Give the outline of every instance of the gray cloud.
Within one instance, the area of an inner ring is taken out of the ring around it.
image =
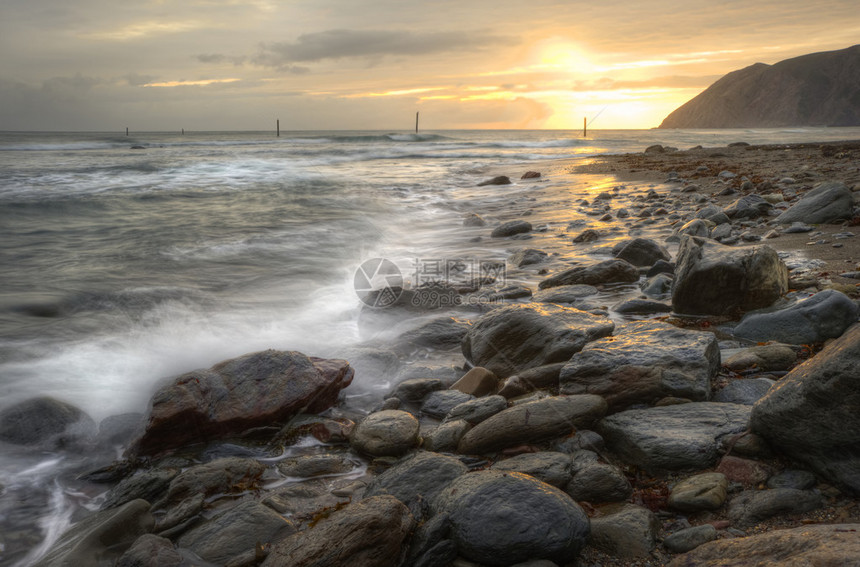
[[[222,54],[199,54],[195,56],[196,60],[202,63],[209,63],[216,64],[228,62],[236,66],[241,66],[247,61],[247,57],[243,56],[230,56]]]
[[[356,30],[338,29],[301,35],[295,42],[274,42],[261,44],[259,53],[253,60],[257,65],[280,68],[291,64],[316,62],[328,59],[367,58],[402,55],[423,55],[455,51],[466,49],[478,50],[497,44],[513,44],[515,40],[482,32],[422,32],[375,30]]]

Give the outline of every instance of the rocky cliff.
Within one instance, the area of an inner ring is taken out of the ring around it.
[[[785,60],[772,65],[758,63],[726,75],[700,94],[671,113],[661,124],[659,128],[731,128],[809,126],[860,126],[860,44],[842,50],[815,53]]]

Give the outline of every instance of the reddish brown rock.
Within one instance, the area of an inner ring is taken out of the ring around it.
[[[152,455],[193,443],[242,432],[251,428],[286,421],[300,412],[311,413],[323,411],[334,404],[341,389],[350,384],[355,372],[345,360],[314,359],[293,351],[267,350],[224,361],[207,370],[198,370],[181,375],[153,396],[145,430],[128,451],[132,455]]]
[[[741,483],[746,487],[752,487],[764,482],[769,478],[772,473],[771,468],[764,464],[753,460],[730,456],[726,456],[721,459],[716,471],[724,474],[729,481]]]

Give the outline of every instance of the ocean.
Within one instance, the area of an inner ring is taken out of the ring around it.
[[[574,262],[590,251],[576,250],[564,236],[565,227],[586,227],[595,220],[577,209],[576,202],[592,192],[619,185],[611,177],[572,175],[569,167],[604,153],[636,152],[656,143],[678,147],[719,146],[732,142],[785,143],[860,138],[859,128],[806,128],[763,130],[682,130],[590,131],[586,139],[578,131],[300,132],[219,132],[154,133],[0,133],[0,409],[35,396],[49,395],[80,407],[96,420],[128,412],[143,412],[159,380],[250,352],[270,348],[301,351],[314,356],[337,356],[371,340],[381,345],[415,322],[407,318],[373,325],[358,294],[357,270],[368,260],[387,259],[397,267],[407,285],[419,283],[429,266],[456,260],[461,264],[504,263],[516,246],[546,249],[563,262]],[[16,522],[31,535],[15,541],[46,542],[69,522],[75,507],[94,507],[94,495],[74,495],[56,480],[68,456],[50,453],[24,454],[4,444],[0,456],[0,535]],[[529,215],[541,225],[530,240],[489,239],[489,227]],[[390,377],[357,373],[353,395],[373,398],[390,387]],[[502,284],[536,287],[538,272],[509,270]],[[38,553],[8,552],[15,544],[0,541],[0,558],[26,566]],[[474,212],[487,219],[488,228],[463,228],[463,217]],[[414,363],[455,362],[450,354],[421,353]],[[478,183],[496,175],[510,175],[513,185],[478,187]],[[21,505],[21,486],[45,496]],[[543,173],[539,180],[519,180],[529,169]]]

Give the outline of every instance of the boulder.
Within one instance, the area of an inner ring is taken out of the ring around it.
[[[581,396],[562,396],[550,397],[517,405],[506,409],[478,424],[466,433],[460,441],[458,451],[465,454],[480,454],[498,451],[504,448],[522,444],[537,443],[572,433],[578,428],[587,428],[606,413],[606,402],[598,396],[590,395]]]
[[[171,481],[167,490],[160,500],[154,503],[154,508],[162,508],[166,506],[172,506],[197,496],[207,497],[215,495],[242,492],[257,485],[266,470],[266,466],[254,459],[235,457],[228,457],[215,460],[185,469]]]
[[[578,266],[574,267],[545,279],[539,283],[539,289],[545,289],[565,285],[573,285],[577,284],[596,285],[611,283],[630,283],[639,281],[639,273],[635,266],[624,260],[616,258],[587,266]]]
[[[706,543],[717,539],[718,533],[715,527],[709,523],[680,530],[664,538],[663,543],[667,550],[673,553],[685,553],[694,549]]]
[[[777,488],[766,490],[747,490],[733,497],[729,504],[728,516],[734,524],[740,527],[751,526],[777,515],[783,515],[800,514],[818,509],[824,505],[824,498],[818,492],[800,490],[788,488]]]
[[[477,186],[500,185],[507,185],[512,183],[508,176],[500,175],[480,182]]]
[[[750,194],[739,198],[723,210],[728,217],[734,219],[747,219],[756,218],[763,215],[767,215],[774,206],[758,194]]]
[[[396,398],[404,402],[420,404],[427,396],[433,392],[441,390],[445,387],[443,381],[437,378],[410,378],[400,382],[385,398]]]
[[[671,508],[684,512],[697,512],[703,510],[715,510],[721,507],[726,500],[728,487],[728,480],[724,474],[717,472],[699,474],[682,480],[672,488],[669,496],[668,503]]]
[[[812,566],[842,566],[852,565],[860,555],[860,524],[833,524],[831,525],[807,525],[796,528],[770,531],[743,538],[728,538],[709,542],[682,556],[675,558],[668,567],[747,567],[751,565],[770,565],[777,557],[781,565]]]
[[[183,558],[169,539],[151,534],[143,534],[134,543],[117,561],[116,567],[181,567],[183,563]]]
[[[405,332],[398,338],[397,351],[408,351],[416,348],[428,348],[442,350],[456,348],[461,342],[469,327],[469,323],[450,317],[439,317],[425,323],[419,327]]]
[[[441,419],[457,406],[468,401],[475,399],[472,395],[458,390],[450,389],[433,392],[426,397],[422,403],[421,408],[421,413]]]
[[[531,232],[533,228],[531,224],[526,221],[519,220],[515,221],[510,221],[496,227],[491,233],[491,238],[499,238],[508,237],[520,234]]]
[[[351,439],[351,445],[357,452],[373,456],[400,456],[419,444],[419,421],[409,413],[398,410],[384,410],[369,415],[356,426]]]
[[[796,222],[801,222],[811,224],[817,224],[826,223],[838,220],[847,220],[853,218],[853,193],[846,185],[840,182],[825,182],[818,185],[806,194],[796,203],[774,221],[781,224],[790,224]]]
[[[661,528],[661,524],[650,510],[633,504],[613,504],[599,508],[599,514],[591,518],[591,534],[589,545],[614,557],[625,558],[643,558],[648,557],[655,546],[657,536]]]
[[[463,227],[482,227],[486,225],[486,221],[479,215],[475,213],[472,213],[463,218]]]
[[[495,392],[498,387],[499,378],[493,372],[481,367],[475,367],[471,369],[461,378],[451,386],[451,390],[456,390],[473,396],[480,397]]]
[[[846,329],[857,322],[860,309],[856,303],[841,292],[831,289],[827,289],[789,307],[778,311],[747,314],[734,329],[734,336],[754,341],[775,340],[784,343],[799,345],[816,343],[841,336]]]
[[[123,554],[139,537],[152,531],[155,521],[150,512],[150,504],[143,500],[134,500],[120,507],[101,511],[89,516],[74,524],[60,536],[44,556],[34,563],[34,567],[77,566],[96,566],[104,563],[111,564]]]
[[[298,567],[356,565],[367,567],[394,567],[400,564],[401,558],[405,553],[404,544],[416,523],[405,505],[392,496],[383,495],[368,498],[335,511],[327,518],[321,519],[314,527],[291,535],[274,544],[271,551],[261,567]]]
[[[594,229],[587,229],[572,239],[572,243],[580,243],[593,242],[599,239],[601,235],[599,231]]]
[[[631,495],[632,489],[630,482],[619,468],[605,463],[592,463],[578,469],[574,476],[564,489],[574,500],[595,503],[626,501]]]
[[[702,237],[707,238],[710,234],[710,225],[702,219],[696,218],[687,222],[675,231],[675,234],[679,235],[685,235]]]
[[[484,367],[503,378],[530,368],[567,360],[591,341],[610,334],[615,326],[610,320],[575,309],[551,304],[528,303],[509,305],[495,309],[483,316],[474,323],[462,343],[463,355],[474,365]]]
[[[715,394],[713,400],[717,402],[750,405],[752,405],[767,393],[776,382],[773,379],[763,378],[742,379],[736,380],[731,382]]]
[[[452,482],[431,504],[435,514],[446,514],[450,522],[450,537],[455,543],[460,556],[480,564],[508,565],[532,559],[548,559],[565,564],[574,560],[585,543],[589,533],[589,521],[582,509],[562,491],[530,476],[518,473],[487,470],[463,475]]]
[[[526,248],[518,251],[508,258],[508,262],[514,266],[519,267],[541,263],[547,259],[548,255],[545,251],[536,249]]]
[[[612,311],[625,315],[651,315],[661,313],[668,313],[672,310],[671,306],[665,303],[657,301],[645,299],[634,298],[620,302],[612,307]]]
[[[420,451],[401,460],[395,465],[373,479],[368,486],[364,496],[369,497],[383,495],[391,495],[408,506],[415,516],[419,502],[430,502],[452,481],[467,472],[468,468],[458,459],[432,452]]]
[[[17,445],[36,445],[45,444],[51,447],[61,447],[75,440],[82,440],[92,437],[96,432],[95,422],[79,408],[48,396],[43,396],[23,401],[0,411],[0,440]]]
[[[723,364],[729,369],[736,372],[751,369],[767,372],[788,370],[797,360],[797,354],[794,349],[787,345],[781,344],[768,344],[750,347],[729,357]]]
[[[499,389],[499,394],[509,399],[540,389],[557,389],[559,382],[559,372],[567,362],[560,362],[528,369],[506,379]]]
[[[152,399],[145,431],[129,450],[130,455],[152,455],[189,444],[239,433],[252,428],[287,420],[303,411],[314,413],[330,408],[336,401],[340,390],[351,383],[354,372],[346,361],[311,358],[297,352],[267,350],[222,362],[207,370],[198,370],[184,374],[156,392]]]
[[[598,423],[597,430],[604,438],[608,447],[618,455],[625,463],[642,467],[651,471],[694,469],[700,470],[714,466],[719,455],[720,440],[726,436],[747,430],[751,408],[743,405],[705,402],[695,402],[682,404],[624,411],[604,418]]]
[[[516,472],[529,475],[543,482],[562,489],[570,482],[572,476],[570,455],[558,452],[543,451],[535,453],[526,453],[496,462],[491,466],[491,470]]]
[[[428,451],[443,452],[455,452],[460,441],[465,433],[473,426],[463,419],[458,419],[444,422],[435,428],[424,434],[422,447]]]
[[[860,413],[860,375],[856,372],[860,365],[860,325],[855,325],[815,356],[794,369],[752,407],[751,429],[792,457],[809,465],[813,471],[848,490],[860,495],[860,422],[857,418]]]
[[[709,398],[712,379],[720,370],[720,352],[717,339],[713,333],[680,329],[669,324],[658,322],[637,322],[622,325],[613,336],[594,341],[586,345],[583,350],[573,355],[568,363],[561,371],[559,379],[560,392],[566,394],[596,394],[602,396],[612,408],[621,408],[637,403],[650,403],[667,396],[679,397],[701,401]]]
[[[671,257],[667,249],[663,246],[652,240],[643,238],[637,238],[621,243],[613,249],[613,255],[617,258],[628,262],[634,266],[645,266],[650,267],[660,260],[669,261]]]
[[[747,311],[771,305],[788,290],[788,269],[772,248],[762,245],[738,249],[727,247],[712,241],[685,236],[682,240],[678,255],[676,272],[672,295],[672,304],[675,312],[694,315],[728,315],[738,310]]]
[[[454,407],[445,417],[445,421],[458,420],[462,419],[473,425],[481,422],[507,408],[507,399],[499,395],[494,395],[465,402]]]
[[[578,284],[572,285],[565,285],[554,287],[539,291],[533,295],[533,301],[545,303],[572,304],[579,302],[586,297],[598,294],[600,290],[590,285]]]
[[[296,532],[294,525],[268,507],[256,501],[245,501],[206,521],[193,527],[179,538],[177,543],[182,548],[191,550],[202,559],[218,565],[243,564],[253,564],[257,545],[265,546]]]

